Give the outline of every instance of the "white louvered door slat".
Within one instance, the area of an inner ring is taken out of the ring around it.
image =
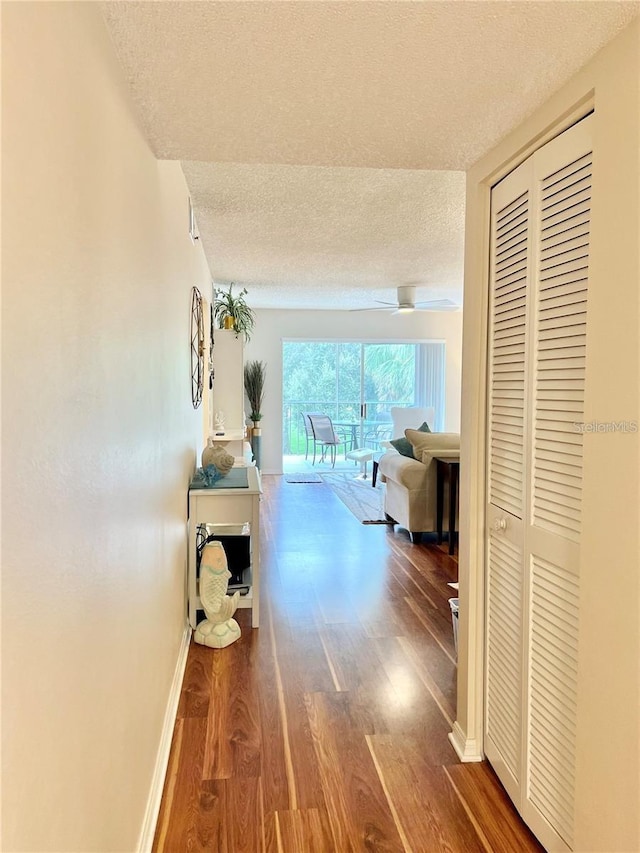
[[[569,847],[573,843],[573,799],[575,783],[575,729],[578,651],[578,582],[576,576],[569,581],[566,570],[541,559],[532,558],[531,620],[530,707],[528,788],[530,802],[545,818]]]
[[[582,523],[582,431],[587,358],[587,313],[592,157],[588,119],[539,151],[534,165],[537,194],[535,273],[532,295],[531,406],[532,437],[530,502],[525,535],[530,564],[527,616],[528,693],[526,699],[528,723],[525,749],[527,768],[522,815],[550,851],[572,849],[575,776],[576,691],[578,656],[580,538]]]
[[[496,523],[500,532],[494,531],[488,541],[486,677],[486,727],[485,750],[512,799],[518,797],[521,786],[522,701],[523,685],[522,658],[523,643],[522,624],[523,590],[522,586],[524,485],[524,427],[527,305],[529,285],[529,185],[531,181],[531,168],[525,164],[494,190],[492,197],[492,245],[494,249],[491,272],[489,444],[488,449],[489,484],[489,529]]]
[[[579,542],[581,525],[580,491],[576,497],[575,488],[582,480],[582,435],[577,424],[583,420],[583,399],[586,357],[586,335],[583,322],[578,326],[566,325],[566,318],[576,315],[583,321],[586,307],[589,240],[589,229],[585,226],[577,246],[567,247],[563,239],[566,222],[572,218],[578,199],[581,207],[591,196],[591,156],[578,157],[569,167],[545,176],[541,183],[541,204],[538,291],[536,318],[536,335],[538,339],[542,322],[557,321],[562,332],[552,339],[538,340],[535,369],[535,404],[533,498],[533,523],[552,532],[562,531],[575,542]],[[559,472],[558,487],[551,496],[541,475],[537,451],[537,439],[556,442],[560,451],[568,444],[575,445],[574,462],[569,471]],[[546,395],[550,381],[563,383],[555,391],[571,394],[574,405],[560,418],[555,412],[557,405],[550,412]]]
[[[527,190],[519,191],[528,181],[528,169],[520,168],[494,192],[492,218],[493,259],[491,278],[492,300],[492,345],[490,355],[491,396],[489,477],[490,503],[521,519],[523,512],[523,452],[525,357],[525,335],[528,281],[529,195]],[[502,454],[502,443],[508,443],[510,450],[511,467],[498,464]]]
[[[520,778],[522,674],[521,670],[522,628],[522,575],[521,571],[522,551],[520,546],[505,539],[492,542],[489,553],[490,569],[489,573],[487,643],[488,676],[487,681],[487,711],[486,730],[494,751],[492,757],[495,763],[504,765],[512,781],[511,786],[516,785]]]
[[[587,313],[592,163],[589,118],[540,149],[492,191],[492,251],[490,275],[490,322],[488,367],[486,693],[485,752],[523,817],[548,851],[571,851],[573,842],[579,612],[579,567],[582,520],[582,431],[587,360]]]

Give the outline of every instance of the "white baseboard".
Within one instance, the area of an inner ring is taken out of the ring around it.
[[[178,707],[191,636],[191,629],[188,624],[184,630],[166,708],[162,731],[142,828],[137,847],[138,853],[151,853],[157,823],[168,764],[173,733]]]
[[[455,722],[453,727],[453,731],[449,733],[448,737],[455,751],[462,763],[478,762],[482,761],[484,757],[482,750],[476,739],[467,738],[459,723]]]

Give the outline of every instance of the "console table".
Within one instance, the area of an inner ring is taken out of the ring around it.
[[[453,555],[455,542],[457,497],[460,461],[459,456],[451,457],[442,457],[435,457],[437,469],[437,512],[436,519],[438,544],[442,543],[443,532],[444,488],[445,479],[449,479],[448,533],[448,554]]]
[[[259,505],[261,490],[260,474],[257,468],[250,466],[231,469],[227,483],[220,482],[212,487],[190,486],[188,496],[188,529],[189,533],[188,558],[188,606],[189,622],[192,628],[196,628],[197,610],[202,608],[199,595],[197,572],[197,526],[204,523],[229,525],[250,523],[250,543],[251,563],[248,594],[239,598],[238,608],[250,608],[252,612],[252,627],[257,628],[259,624],[259,583],[260,579],[259,550]],[[247,486],[230,486],[235,478],[239,479],[242,475],[233,472],[247,472]]]

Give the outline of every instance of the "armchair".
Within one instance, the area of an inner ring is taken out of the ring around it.
[[[378,472],[386,486],[384,510],[388,519],[392,520],[409,531],[413,543],[420,543],[423,532],[436,531],[437,495],[437,474],[435,456],[458,456],[460,448],[460,435],[452,433],[422,433],[408,428],[406,438],[412,443],[414,454],[420,458],[408,458],[392,448],[383,454],[378,463]]]
[[[393,427],[391,439],[403,438],[406,429],[417,429],[425,421],[433,431],[435,419],[435,409],[432,407],[392,407],[390,411]]]

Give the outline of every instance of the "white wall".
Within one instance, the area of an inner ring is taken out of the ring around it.
[[[264,473],[282,473],[282,341],[286,339],[331,340],[444,340],[446,344],[446,431],[458,432],[460,425],[460,395],[462,312],[418,312],[407,315],[395,315],[385,312],[312,311],[258,310],[256,314],[256,325],[250,341],[245,348],[245,361],[254,359],[266,361],[267,377],[265,385],[265,400],[262,422],[262,465]]]
[[[87,3],[3,3],[2,226],[2,666],[2,850],[10,851],[134,851],[143,821],[161,729],[184,628],[186,486],[201,442],[201,414],[193,411],[190,398],[189,341],[190,286],[208,287],[209,278],[202,252],[188,240],[187,189],[178,164],[156,162],[139,133],[97,4]]]
[[[594,105],[594,154],[585,420],[640,422],[640,304],[638,235],[640,231],[640,25],[637,19],[536,113],[475,166],[468,175],[465,253],[465,304],[461,462],[460,609],[457,734],[459,747],[472,754],[481,750],[483,689],[483,603],[486,296],[488,198],[490,185],[536,147]],[[638,433],[608,432],[585,434],[581,568],[575,850],[605,853],[640,850],[640,703],[639,699],[640,451]]]

